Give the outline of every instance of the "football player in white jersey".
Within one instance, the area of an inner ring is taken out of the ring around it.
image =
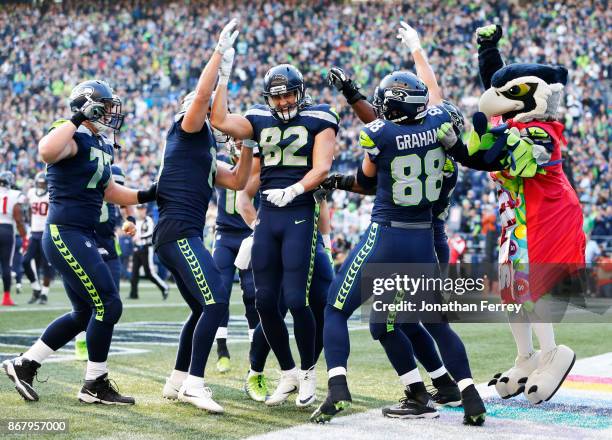
[[[10,306],[15,305],[10,296],[12,258],[14,253],[15,241],[15,227],[16,227],[24,242],[28,242],[22,214],[20,201],[21,194],[19,190],[10,189],[14,182],[14,177],[12,173],[8,171],[0,172],[0,268],[2,275],[4,294],[2,302],[2,306]]]
[[[24,271],[32,286],[32,296],[28,304],[38,303],[43,305],[47,303],[48,297],[49,287],[52,277],[53,271],[44,254],[42,247],[42,237],[47,219],[49,204],[49,197],[45,172],[40,172],[35,176],[34,187],[28,190],[27,197],[31,212],[31,222],[29,244],[22,263]],[[39,269],[43,275],[43,286],[40,285],[38,274]]]

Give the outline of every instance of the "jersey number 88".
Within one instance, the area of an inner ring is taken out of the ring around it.
[[[397,157],[391,162],[391,173],[393,180],[392,190],[394,203],[400,206],[413,206],[421,204],[424,196],[430,202],[434,202],[438,200],[442,186],[443,174],[442,172],[445,160],[445,154],[442,148],[436,148],[427,152],[423,159],[419,154],[413,154]],[[424,170],[425,176],[424,184],[420,178]]]

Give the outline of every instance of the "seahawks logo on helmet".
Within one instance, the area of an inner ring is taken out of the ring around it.
[[[449,115],[450,116],[454,131],[458,136],[464,130],[465,124],[464,118],[462,114],[458,108],[454,105],[448,101],[444,100],[442,103],[442,107],[446,110]]]
[[[122,112],[122,103],[120,98],[114,94],[113,90],[106,81],[96,80],[89,80],[78,84],[71,92],[69,99],[69,106],[73,113],[80,111],[86,103],[91,101],[104,104],[105,111],[103,116],[96,120],[89,122],[94,126],[98,132],[103,132],[110,128],[115,132],[119,131],[123,123],[125,116]]]

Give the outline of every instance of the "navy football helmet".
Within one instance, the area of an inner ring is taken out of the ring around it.
[[[0,187],[3,187],[10,188],[13,186],[14,182],[14,176],[12,172],[8,171],[2,171],[4,172],[0,172]]]
[[[91,101],[103,103],[105,106],[105,112],[103,116],[95,121],[90,121],[94,126],[98,132],[103,132],[110,128],[116,132],[119,131],[123,123],[125,116],[121,111],[122,105],[120,98],[114,94],[112,89],[105,81],[97,80],[89,80],[78,84],[72,91],[69,98],[69,106],[73,113],[78,112],[86,102]]]
[[[447,100],[443,100],[442,106],[450,115],[454,131],[458,135],[462,134],[465,124],[464,117],[459,109],[453,104]]]
[[[374,96],[373,105],[380,117],[395,123],[410,123],[418,120],[424,117],[426,113],[429,97],[428,88],[417,76],[410,72],[402,71],[396,71],[384,77],[375,91]]]
[[[297,116],[299,109],[303,106],[305,98],[305,87],[303,77],[300,71],[296,68],[288,64],[281,64],[270,69],[266,74],[264,78],[263,96],[273,116],[282,121],[287,122]],[[282,95],[286,94],[294,91],[296,98],[295,103],[279,107],[273,107],[269,97]]]
[[[35,192],[37,196],[42,196],[47,193],[48,190],[46,174],[44,171],[40,171],[42,172],[37,173],[34,180]]]

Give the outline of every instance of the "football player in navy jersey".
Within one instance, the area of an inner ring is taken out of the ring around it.
[[[237,269],[234,263],[243,240],[252,234],[252,228],[244,221],[237,208],[238,191],[216,187],[217,206],[216,229],[215,241],[213,249],[213,259],[219,268],[224,286],[230,296],[235,273]],[[249,340],[252,340],[253,333],[260,320],[255,306],[255,288],[251,269],[238,269],[240,284],[243,294],[243,300],[248,327]],[[217,364],[217,371],[224,373],[230,369],[230,355],[227,345],[229,310],[217,330],[216,338],[218,359]],[[223,135],[217,137],[219,152],[217,159],[233,165],[237,162],[237,153],[242,149],[242,140],[234,141]],[[256,206],[259,200],[254,200]]]
[[[121,395],[108,379],[107,360],[114,326],[122,314],[122,303],[111,274],[98,251],[93,230],[100,218],[103,201],[124,205],[130,205],[151,200],[151,190],[139,191],[126,188],[114,182],[111,171],[114,143],[103,133],[108,130],[119,131],[125,117],[121,112],[121,101],[104,81],[92,80],[81,83],[74,88],[68,101],[73,114],[70,120],[59,120],[53,124],[49,133],[39,141],[38,152],[47,166],[50,206],[47,223],[43,236],[43,249],[48,260],[61,274],[73,311],[58,318],[47,327],[38,341],[21,356],[3,362],[4,370],[25,400],[38,401],[38,395],[31,384],[43,360],[62,347],[82,331],[86,329],[89,356],[84,384],[77,396],[81,402],[125,405],[134,403],[134,398]],[[133,223],[126,222],[123,229],[132,235],[135,230]]]
[[[316,384],[314,370],[315,334],[315,320],[309,304],[308,294],[312,278],[317,236],[318,207],[312,193],[328,175],[333,158],[333,152],[338,125],[338,115],[327,105],[307,105],[303,78],[299,70],[289,64],[282,64],[269,69],[264,78],[263,95],[267,105],[254,105],[244,116],[227,113],[227,84],[220,83],[217,89],[211,119],[212,125],[234,138],[255,140],[259,145],[261,156],[261,201],[255,228],[252,252],[252,265],[256,289],[256,305],[266,337],[280,364],[281,378],[277,389],[265,402],[270,405],[277,405],[285,401],[290,393],[296,391],[296,381],[300,384],[296,402],[298,406],[308,406],[314,401]],[[290,349],[288,331],[278,306],[281,290],[287,307],[293,316],[295,337],[300,355],[300,370],[296,368]]]
[[[213,400],[211,390],[204,385],[204,373],[207,360],[218,328],[228,311],[229,292],[224,288],[220,272],[204,245],[202,237],[208,205],[215,185],[235,190],[243,189],[248,179],[252,157],[252,148],[244,148],[237,165],[233,168],[228,164],[216,161],[217,149],[215,138],[207,117],[209,103],[219,70],[219,82],[227,82],[234,55],[233,44],[239,32],[234,30],[238,23],[234,18],[223,28],[215,50],[200,76],[196,89],[184,98],[180,109],[167,133],[157,187],[157,201],[159,208],[159,219],[154,231],[154,246],[161,262],[173,275],[181,294],[192,311],[181,332],[175,366],[163,389],[163,396],[170,399],[177,399],[213,413],[223,413],[223,407]]]
[[[363,262],[386,262],[437,263],[432,226],[432,202],[439,200],[443,185],[446,157],[433,133],[443,124],[454,120],[446,105],[428,108],[429,88],[411,72],[394,72],[383,79],[375,92],[374,107],[370,106],[351,81],[338,68],[331,80],[345,95],[361,119],[370,120],[374,111],[380,118],[366,125],[360,134],[360,143],[366,154],[356,176],[337,180],[333,187],[350,190],[366,191],[376,188],[376,196],[371,225],[359,244],[347,259],[330,290],[324,333],[326,357],[330,377],[328,398],[310,418],[317,422],[325,422],[350,405],[351,398],[346,382],[346,367],[349,350],[346,320],[364,299],[358,294]],[[370,327],[373,337],[380,341],[406,389],[405,396],[398,405],[383,409],[384,416],[406,418],[438,416],[419,374],[413,359],[410,339],[423,334],[420,324],[390,325],[386,323],[372,322]],[[458,382],[465,411],[464,423],[480,425],[484,422],[485,409],[473,383],[463,344],[447,324],[425,325],[437,341],[444,358],[453,359],[453,375]],[[442,104],[441,94],[434,75],[421,50],[416,31],[403,22],[398,36],[414,55],[418,74],[432,87],[433,104]],[[454,181],[451,175],[447,187]]]
[[[317,198],[322,199],[319,203],[320,209],[315,257],[311,284],[309,293],[309,300],[316,322],[314,363],[316,364],[323,347],[323,321],[328,289],[333,279],[334,272],[331,256],[331,234],[330,215],[326,201],[317,192]],[[249,354],[250,367],[244,387],[246,393],[251,399],[261,402],[267,402],[269,397],[266,378],[264,374],[264,367],[270,350],[270,346],[267,341],[260,323],[255,329],[251,342]],[[255,225],[257,214],[253,202],[257,196],[260,186],[261,159],[258,155],[253,161],[251,176],[244,190],[238,193],[237,207],[244,220],[245,224]],[[236,260],[236,266],[245,269],[250,269],[251,251],[253,239],[250,235],[242,241]],[[279,306],[280,313],[284,318],[288,310],[281,295]],[[298,382],[294,377],[294,389],[297,390]]]

